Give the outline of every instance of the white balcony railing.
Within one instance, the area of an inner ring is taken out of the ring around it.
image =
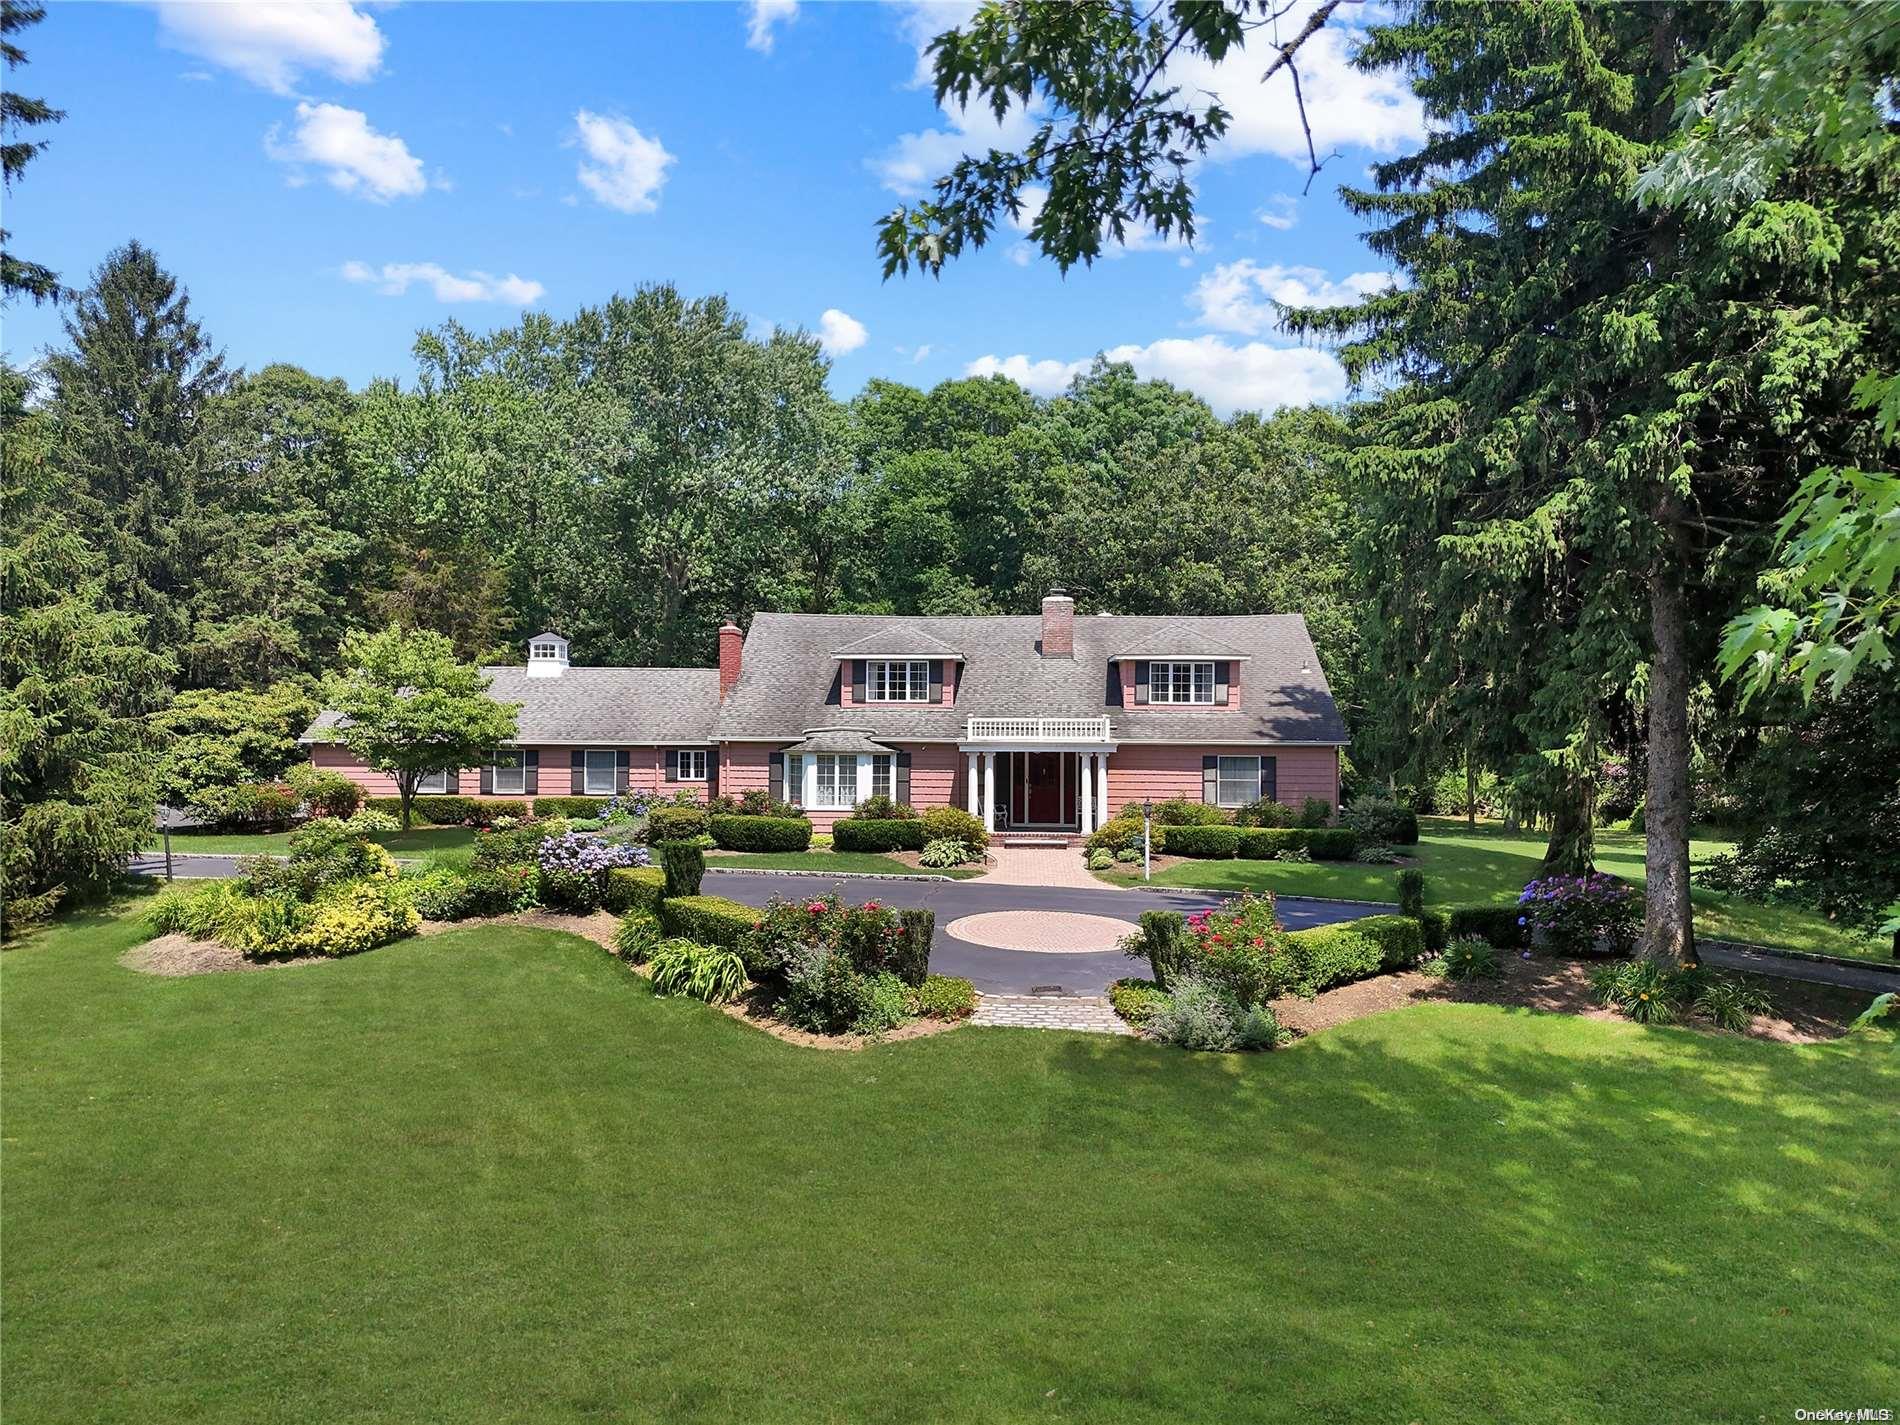
[[[1103,717],[1040,718],[991,718],[971,717],[966,720],[966,741],[997,741],[1059,743],[1107,743],[1111,741],[1110,718]]]

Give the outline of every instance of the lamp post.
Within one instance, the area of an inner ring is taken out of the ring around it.
[[[1143,878],[1145,882],[1151,880],[1151,825],[1152,805],[1151,798],[1145,798],[1143,804]]]

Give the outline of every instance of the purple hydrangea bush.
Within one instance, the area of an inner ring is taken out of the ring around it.
[[[1621,957],[1632,953],[1640,919],[1633,889],[1605,873],[1593,871],[1586,875],[1549,877],[1526,885],[1519,896],[1519,924],[1541,934],[1544,945],[1561,954],[1590,954],[1604,951]]]
[[[596,910],[602,903],[609,871],[623,867],[643,867],[651,864],[647,847],[609,840],[597,834],[570,831],[541,840],[537,853],[543,903],[579,910]]]

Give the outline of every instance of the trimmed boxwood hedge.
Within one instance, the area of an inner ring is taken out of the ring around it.
[[[1176,825],[1167,827],[1163,843],[1168,854],[1199,858],[1230,859],[1235,857],[1240,846],[1241,830],[1228,826],[1199,826]]]
[[[841,818],[834,822],[832,831],[834,851],[885,852],[899,850],[922,850],[925,844],[924,826],[921,819],[881,819]]]
[[[481,798],[456,795],[423,795],[412,799],[412,819],[431,825],[453,826],[497,815],[522,816],[529,808],[525,800]],[[401,814],[401,798],[390,796],[365,798],[364,806],[399,818]]]
[[[1360,918],[1347,924],[1380,946],[1382,968],[1391,969],[1407,968],[1416,965],[1425,952],[1424,934],[1419,920],[1397,913]]]
[[[660,867],[617,867],[608,871],[602,902],[606,909],[622,914],[637,909],[657,914],[665,893],[665,873]]]
[[[570,796],[538,796],[533,799],[534,814],[538,817],[569,817],[594,818],[609,799],[602,797]]]
[[[1424,909],[1415,917],[1419,923],[1426,953],[1435,954],[1443,951],[1449,942],[1450,916],[1445,911]]]
[[[718,847],[725,850],[767,852],[799,852],[809,849],[813,827],[807,819],[724,814],[709,817],[709,831]]]
[[[662,927],[669,936],[681,937],[703,944],[719,945],[738,950],[760,919],[763,912],[721,896],[697,895],[665,898],[659,903],[658,914]]]
[[[1519,923],[1523,912],[1516,903],[1496,905],[1463,905],[1449,907],[1449,930],[1452,938],[1474,934],[1498,948],[1511,949],[1524,948],[1529,942],[1529,928]]]
[[[646,824],[646,840],[654,845],[671,840],[691,840],[708,833],[708,815],[703,807],[673,804],[653,806],[648,813]]]

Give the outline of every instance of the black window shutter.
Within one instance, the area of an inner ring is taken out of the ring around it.
[[[896,754],[895,769],[895,800],[901,803],[909,803],[911,798],[911,767],[912,755],[908,752],[900,752]]]
[[[705,751],[708,798],[718,796],[719,772],[717,749],[709,746]]]
[[[1270,801],[1277,801],[1277,757],[1262,757],[1261,762],[1261,796]]]
[[[769,774],[769,796],[776,801],[786,801],[785,790],[785,755],[783,751],[771,751],[768,756]]]
[[[824,700],[827,706],[838,706],[841,701],[840,690],[849,666],[841,663],[835,671]]]
[[[1214,703],[1218,706],[1226,706],[1228,702],[1231,663],[1219,660],[1214,667],[1215,682],[1214,693]]]
[[[585,791],[585,749],[574,749],[571,754],[571,795],[583,795]]]
[[[1105,701],[1108,706],[1124,706],[1123,688],[1119,663],[1111,659],[1107,664]]]
[[[525,772],[524,781],[524,793],[528,795],[539,794],[539,756],[538,749],[527,749],[523,754]]]
[[[1202,760],[1203,782],[1203,800],[1205,804],[1218,805],[1218,795],[1219,759],[1217,755],[1204,755]]]
[[[668,782],[677,782],[679,778],[679,755],[677,749],[668,749],[666,753],[664,780]]]
[[[929,665],[929,700],[931,704],[941,704],[943,697],[943,665],[941,661],[932,660]]]
[[[1150,663],[1138,660],[1135,664],[1135,704],[1144,706],[1150,702]]]
[[[859,659],[851,661],[852,699],[854,703],[862,702],[868,699],[867,660]]]
[[[480,779],[480,792],[482,796],[493,795],[493,765],[485,765],[481,768]]]
[[[615,790],[617,795],[627,793],[629,786],[629,753],[626,748],[616,749],[615,756],[616,763],[615,772]]]

